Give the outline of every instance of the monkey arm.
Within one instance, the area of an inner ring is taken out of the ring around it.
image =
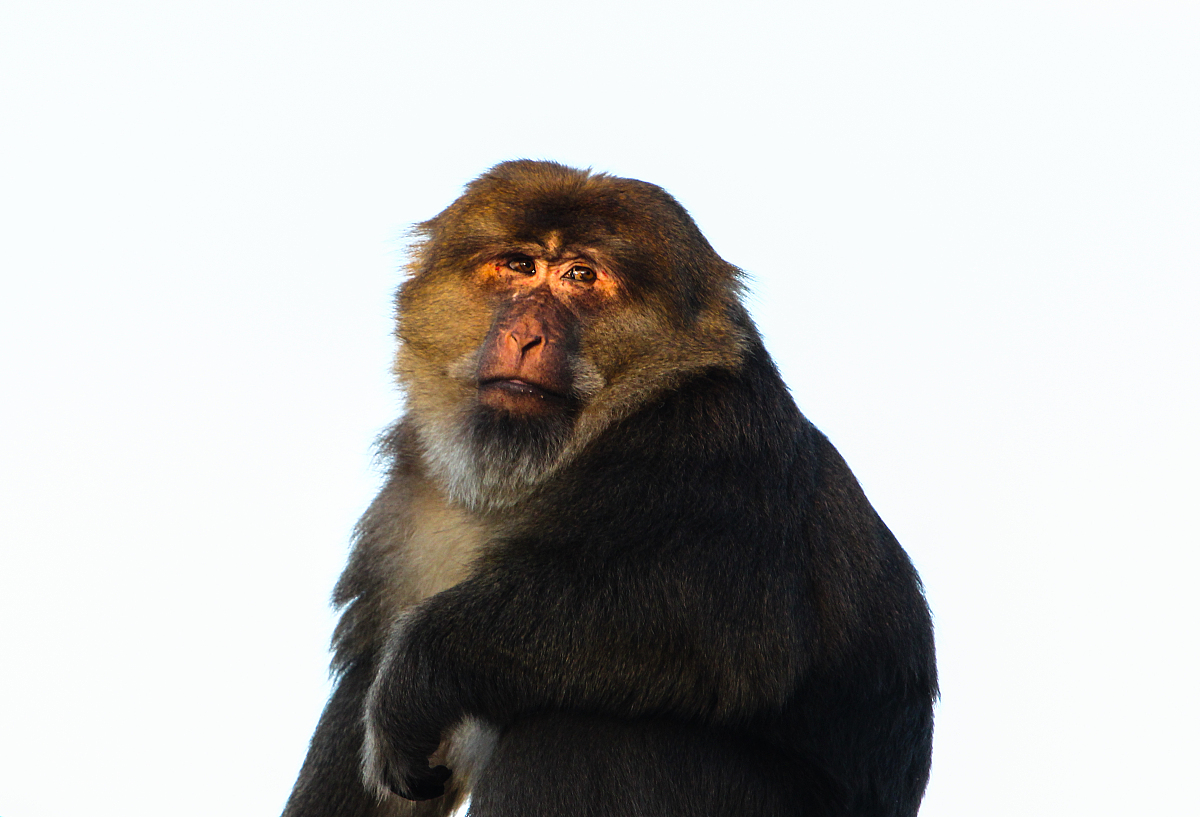
[[[446,772],[428,767],[427,759],[445,732],[468,714],[502,725],[529,713],[553,709],[595,713],[630,719],[657,716],[736,727],[781,710],[804,658],[795,654],[794,610],[797,600],[779,580],[779,574],[729,582],[728,572],[688,569],[686,563],[715,564],[709,555],[681,554],[672,560],[655,548],[608,558],[602,571],[587,554],[550,561],[530,542],[510,546],[476,577],[427,600],[398,623],[367,702],[367,778],[406,797],[438,796]]]

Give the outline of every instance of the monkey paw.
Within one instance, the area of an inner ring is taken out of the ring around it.
[[[385,731],[372,719],[368,719],[363,749],[362,774],[365,785],[381,797],[390,792],[407,799],[417,801],[433,799],[445,794],[445,785],[452,773],[446,766],[440,765],[431,768],[428,764],[428,755],[438,747],[435,738],[425,750],[417,750],[414,746],[408,751],[398,748]]]
[[[389,792],[410,800],[419,801],[437,798],[445,794],[445,784],[451,776],[451,771],[444,765],[430,767],[424,757],[414,758],[409,762],[399,753],[382,749],[377,743],[373,745],[369,742],[364,756],[363,771],[364,783],[382,797]]]
[[[439,765],[432,768],[426,765],[421,768],[410,768],[405,772],[400,772],[395,765],[388,763],[382,771],[381,783],[397,795],[410,800],[419,801],[432,799],[442,796],[445,792],[445,785],[451,775],[451,771],[445,766]]]

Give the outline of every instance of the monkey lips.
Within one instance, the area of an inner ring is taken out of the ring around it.
[[[538,414],[560,410],[569,406],[571,402],[571,398],[548,387],[517,377],[497,377],[481,381],[478,390],[480,402],[490,408],[522,414]]]

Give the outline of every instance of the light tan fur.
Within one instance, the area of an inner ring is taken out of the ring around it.
[[[440,490],[426,482],[414,487],[411,499],[411,526],[405,548],[406,578],[414,598],[424,599],[458,584],[470,575],[472,563],[495,530],[482,515],[470,512],[459,505],[451,504]]]

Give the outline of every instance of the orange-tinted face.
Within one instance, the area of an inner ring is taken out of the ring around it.
[[[516,252],[482,265],[479,271],[487,286],[514,294],[544,287],[556,298],[566,303],[596,304],[615,297],[619,288],[616,278],[602,263],[582,254],[568,253],[560,258],[548,259],[532,253]]]
[[[479,401],[485,406],[512,414],[530,416],[552,413],[569,407],[579,396],[572,361],[576,359],[582,324],[617,300],[620,289],[616,276],[594,256],[579,252],[551,252],[542,247],[530,247],[524,251],[507,252],[478,266],[476,273],[482,287],[496,303],[496,317],[483,344],[477,375]]]

